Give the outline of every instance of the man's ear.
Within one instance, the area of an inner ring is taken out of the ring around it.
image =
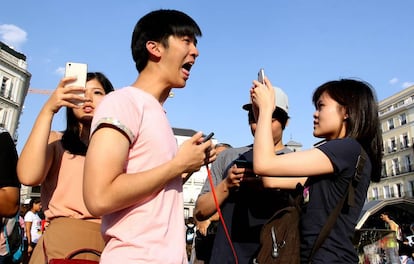
[[[159,57],[161,56],[160,47],[158,46],[162,45],[158,42],[152,41],[147,41],[146,46],[146,47],[148,51],[151,56]]]

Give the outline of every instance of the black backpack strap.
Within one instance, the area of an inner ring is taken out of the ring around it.
[[[361,147],[361,152],[358,158],[355,169],[355,173],[353,177],[350,181],[349,185],[344,195],[338,203],[334,210],[332,211],[327,220],[327,221],[321,230],[315,242],[309,257],[309,262],[310,264],[313,257],[317,250],[318,250],[329,234],[331,230],[334,225],[339,214],[344,205],[346,199],[348,201],[347,205],[351,206],[355,206],[355,189],[360,180],[367,157],[365,150]]]
[[[361,153],[358,157],[355,174],[353,178],[352,178],[349,186],[348,201],[348,205],[352,207],[356,206],[355,205],[355,189],[360,181],[362,176],[363,170],[367,157],[365,150],[361,147]]]

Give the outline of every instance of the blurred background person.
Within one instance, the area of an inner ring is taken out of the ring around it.
[[[42,221],[38,213],[40,212],[42,208],[40,199],[38,198],[32,198],[29,204],[29,209],[26,213],[24,217],[25,226],[27,243],[27,252],[28,260],[30,260],[32,253],[38,242],[38,241],[42,234],[41,229],[41,221]]]
[[[8,232],[11,232],[12,226],[11,224],[7,225],[9,219],[7,218],[13,219],[19,208],[20,186],[16,172],[16,168],[18,157],[14,141],[8,131],[2,127],[0,127],[0,198],[0,264],[6,263],[10,263],[10,257],[7,252],[4,230],[4,224]]]
[[[196,223],[196,233],[193,245],[192,258],[191,262],[195,264],[209,263],[212,248],[219,221],[219,216],[217,212],[207,219],[203,221],[197,221],[195,217],[193,218]],[[227,149],[233,147],[227,143],[217,143],[214,147],[216,150],[217,156],[223,151]]]
[[[211,164],[211,172],[216,196],[239,263],[253,263],[260,247],[260,232],[263,226],[276,211],[288,205],[290,191],[282,188],[264,188],[261,178],[256,176],[253,172],[253,145],[235,148],[231,148],[221,152],[216,161]],[[277,96],[275,100],[276,108],[269,119],[271,123],[272,142],[268,142],[273,154],[281,155],[292,151],[283,145],[283,132],[288,123],[288,97],[282,89],[274,87]],[[235,259],[223,226],[219,221],[209,262],[220,264],[226,263],[231,264],[235,263]],[[196,202],[195,217],[198,221],[212,217],[217,211],[209,181],[207,178]],[[256,137],[256,122],[253,111],[252,104],[248,103],[242,107],[247,113],[247,119],[252,135]]]

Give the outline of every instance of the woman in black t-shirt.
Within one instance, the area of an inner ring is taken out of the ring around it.
[[[312,263],[358,263],[358,258],[352,242],[355,226],[365,200],[366,194],[370,181],[378,182],[380,178],[381,164],[381,137],[376,99],[372,88],[365,82],[348,79],[327,82],[316,89],[312,97],[315,107],[313,136],[324,139],[324,143],[310,150],[290,153],[283,155],[275,156],[271,148],[271,115],[274,108],[274,93],[270,81],[266,78],[265,85],[255,81],[251,92],[251,96],[257,121],[257,126],[254,143],[254,170],[257,175],[273,177],[263,177],[263,184],[268,187],[293,187],[299,182],[305,185],[304,197],[305,201],[301,217],[301,263],[308,263],[311,251],[316,239],[329,216],[346,192],[350,181],[354,175],[357,162],[362,147],[368,155],[360,180],[355,189],[355,205],[341,211],[331,231],[312,258]]]

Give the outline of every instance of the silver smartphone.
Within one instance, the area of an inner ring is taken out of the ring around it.
[[[264,79],[265,73],[264,75],[264,70],[265,69],[261,68],[258,73],[258,81],[263,84],[264,84]]]
[[[65,77],[74,76],[78,78],[74,81],[69,83],[65,86],[75,86],[84,87],[86,86],[87,72],[87,64],[83,63],[69,62],[66,63],[65,72]],[[85,96],[84,92],[76,92],[76,94],[84,97]],[[75,104],[82,104],[82,102],[76,100]]]

